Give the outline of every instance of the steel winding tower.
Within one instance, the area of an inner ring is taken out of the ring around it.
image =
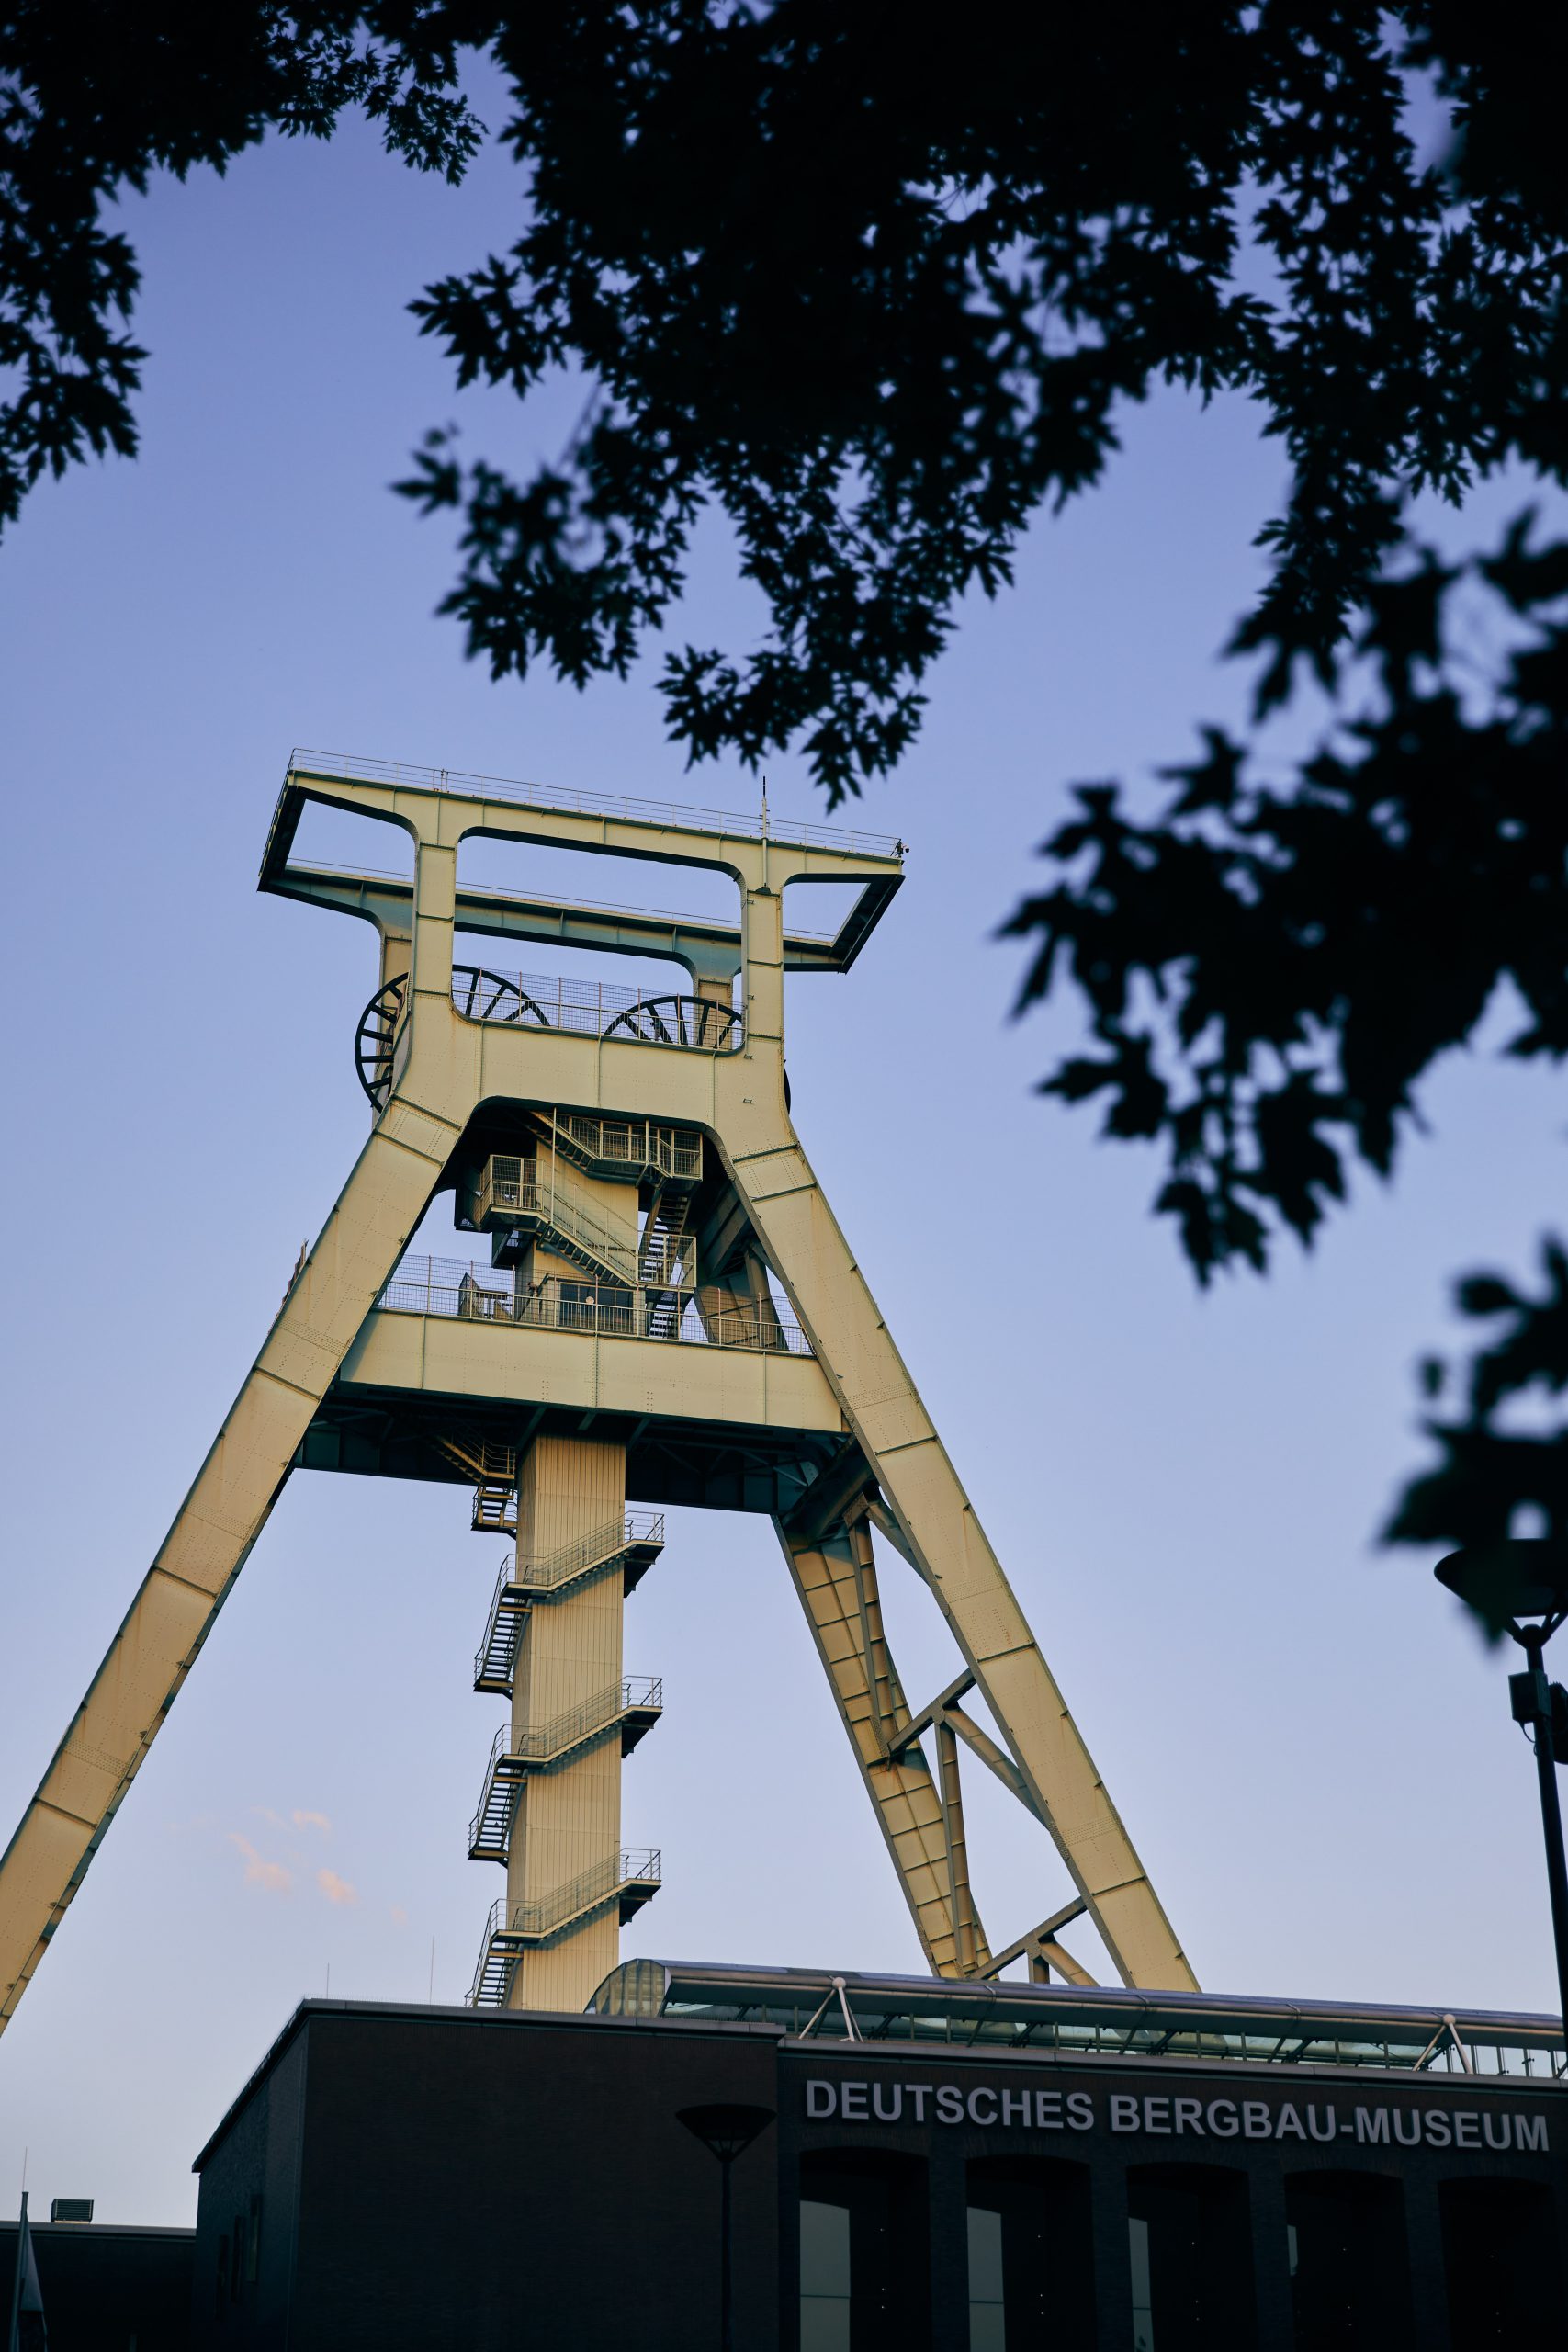
[[[1087,1982],[1058,1934],[1087,1913],[1127,1984],[1191,1989],[1196,1981],[805,1157],[790,1120],[782,1040],[784,972],[847,970],[901,882],[902,845],[832,827],[761,827],[715,815],[301,753],[292,759],[268,838],[259,887],[369,920],[380,935],[380,985],[360,1023],[356,1058],[375,1114],[369,1137],[0,1866],[0,2021],[12,2013],[291,1470],[305,1466],[469,1485],[475,1527],[513,1535],[475,1658],[475,1688],[512,1700],[485,1772],[468,1850],[507,1871],[474,1973],[474,2000],[579,2010],[616,1962],[618,1926],[658,1889],[660,1856],[621,1843],[621,1761],[660,1714],[661,1682],[624,1672],[622,1600],[660,1554],[666,1503],[770,1514],[930,1965],[942,1975],[993,1976],[1016,1959]],[[457,885],[458,845],[472,836],[714,869],[737,886],[738,923],[677,918]],[[1064,1902],[1002,1948],[988,1942],[968,1880],[959,1764],[966,1748],[1047,1830],[1072,1882]],[[671,959],[688,981],[663,997],[454,964],[455,932]],[[956,1673],[926,1705],[910,1708],[883,1631],[875,1539],[928,1590],[954,1640]],[[413,841],[412,882],[299,862],[291,853],[310,802],[393,822]],[[490,1263],[407,1259],[407,1247],[435,1195],[451,1192],[458,1228],[490,1238]],[[843,883],[855,894],[831,939],[786,928],[784,892],[792,881]],[[978,1691],[1002,1736],[998,1743],[964,1706]]]

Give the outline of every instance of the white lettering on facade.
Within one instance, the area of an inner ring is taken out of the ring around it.
[[[1422,2105],[1354,2107],[1352,2121],[1329,2102],[1305,2106],[1305,2124],[1294,2103],[1260,2100],[1110,2092],[1100,2111],[1092,2094],[984,2083],[964,2086],[899,2081],[884,2076],[874,2082],[808,2078],[804,2087],[807,2120],[895,2125],[909,2121],[980,2129],[1089,2132],[1101,2120],[1114,2134],[1140,2133],[1146,2136],[1331,2142],[1343,2134],[1367,2145],[1549,2153],[1548,2123],[1544,2115]]]

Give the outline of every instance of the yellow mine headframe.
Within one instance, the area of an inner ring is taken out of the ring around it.
[[[804,1154],[791,1122],[784,1063],[784,972],[846,970],[901,883],[902,844],[835,827],[795,826],[300,752],[291,760],[266,846],[260,888],[363,917],[378,931],[380,971],[355,1037],[357,1068],[375,1116],[368,1138],[0,1866],[0,2021],[11,2014],[292,1468],[342,1469],[467,1484],[476,1529],[512,1536],[475,1657],[475,1689],[511,1699],[483,1772],[468,1851],[507,1871],[479,1949],[473,2000],[579,2010],[616,1962],[618,1926],[658,1890],[660,1855],[621,1843],[621,1764],[662,1713],[662,1679],[624,1670],[623,1596],[660,1555],[667,1503],[770,1514],[930,1964],[943,1975],[991,1976],[1016,1959],[1087,1982],[1058,1934],[1086,1913],[1129,1984],[1190,1989],[1196,1982]],[[712,870],[738,894],[732,923],[458,885],[458,847],[474,836]],[[1002,1948],[988,1943],[969,1883],[959,1751],[976,1756],[1049,1834],[1070,1878],[1056,1906]],[[927,1705],[910,1709],[886,1646],[874,1539],[934,1600],[956,1646],[954,1677]],[[456,933],[669,960],[667,992],[550,978],[454,960]],[[297,827],[311,802],[395,824],[412,840],[405,879],[296,859]],[[442,1192],[461,1231],[489,1238],[489,1262],[408,1257],[409,1241]],[[787,927],[784,894],[793,881],[846,885],[847,913],[831,936]],[[964,1707],[978,1691],[1001,1738]]]

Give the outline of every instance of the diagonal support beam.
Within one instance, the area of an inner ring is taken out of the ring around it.
[[[960,1973],[967,1977],[984,1973],[989,1951],[975,1906],[969,1878],[956,1736],[950,1724],[943,1720],[934,1727],[938,1763],[937,1785],[942,1809],[946,1852],[950,1907],[955,1925]]]
[[[889,1754],[902,1753],[931,1728],[950,1725],[1018,1801],[1039,1820],[1040,1811],[1022,1774],[992,1737],[956,1702],[975,1686],[975,1674],[966,1669],[889,1741]]]
[[[434,1193],[457,1131],[450,1124],[394,1100],[367,1142],[318,1241],[289,1287],[263,1349],[0,1862],[0,2029],[15,2010],[270,1513],[310,1421]]]
[[[796,1137],[728,1143],[727,1162],[770,1263],[778,1269],[879,1492],[870,1507],[874,1523],[904,1549],[933,1593],[1031,1797],[1122,1978],[1134,1985],[1195,1990],[1196,1978],[1069,1710],[974,1511]]]
[[[1088,1905],[1080,1896],[1068,1903],[988,1961],[981,1973],[989,1979],[998,1976],[1010,1964],[1028,1954],[1032,1960],[1038,1951],[1053,1960],[1067,1981],[1088,1985],[1096,1982],[1055,1942],[1056,1931],[1087,1913]]]
[[[884,1726],[908,1720],[907,1705],[885,1640],[875,1572],[867,1542],[862,1557],[853,1531],[841,1526],[815,1539],[804,1537],[781,1520],[774,1522],[822,1663],[930,1965],[940,1974],[962,1973],[963,1936],[952,1896],[949,1838],[941,1794],[919,1747],[890,1755]]]

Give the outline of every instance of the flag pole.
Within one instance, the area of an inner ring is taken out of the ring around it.
[[[26,2239],[28,2233],[28,2191],[24,2188],[21,2192],[20,2214],[16,2246],[16,2256],[6,2341],[7,2352],[17,2352],[20,2302]]]

